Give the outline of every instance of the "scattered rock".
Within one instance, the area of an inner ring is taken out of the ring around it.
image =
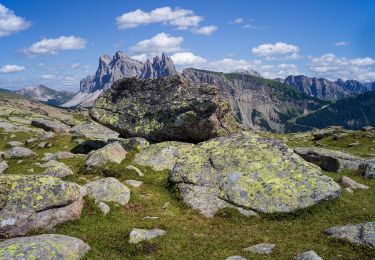
[[[62,178],[71,175],[73,175],[73,171],[66,165],[64,163],[53,160],[48,161],[48,162],[41,165],[40,166],[40,167],[47,168],[42,174],[59,178]]]
[[[147,216],[143,217],[143,219],[147,219],[154,220],[159,219],[159,217],[153,216]]]
[[[32,168],[31,168],[26,171],[29,173],[34,173],[34,169]]]
[[[324,260],[319,256],[312,250],[308,251],[306,251],[298,254],[296,260]]]
[[[138,176],[143,177],[144,175],[142,171],[136,167],[132,165],[128,165],[127,167],[126,165],[126,169],[135,171],[138,175]]]
[[[135,244],[146,240],[150,240],[155,238],[161,236],[165,235],[166,232],[164,230],[158,229],[152,229],[148,230],[146,229],[142,229],[134,228],[131,232],[129,236],[129,243]]]
[[[328,137],[334,134],[337,134],[345,132],[345,130],[340,126],[333,126],[328,128],[322,129],[320,129],[312,133],[313,136],[315,141],[320,140],[324,138]]]
[[[355,189],[368,189],[369,187],[365,185],[359,183],[346,176],[342,176],[341,179],[342,184],[346,187],[354,190]]]
[[[42,142],[38,144],[38,148],[45,148],[50,146],[50,144],[46,142],[42,141],[44,142]]]
[[[195,83],[182,75],[178,73],[167,77],[150,80],[144,80],[136,78],[124,78],[116,82],[106,91],[98,97],[90,114],[93,119],[121,133],[122,136],[133,137],[141,137],[158,142],[170,140],[189,141],[197,142],[220,136],[225,136],[237,132],[239,128],[228,102],[220,95],[218,87],[212,85]]]
[[[75,157],[76,155],[70,152],[66,151],[59,151],[61,152],[52,153],[54,154],[49,153],[45,153],[44,156],[43,160],[46,161],[55,160],[70,159]]]
[[[356,244],[366,246],[370,248],[375,248],[375,222],[368,222],[364,223],[355,225],[342,226],[330,228],[325,231],[327,235],[333,238],[344,239]]]
[[[25,145],[21,142],[17,141],[11,141],[7,143],[7,146],[10,147],[21,147]]]
[[[31,123],[33,126],[41,128],[47,131],[50,131],[61,134],[69,133],[71,129],[70,126],[67,125],[57,121],[54,121],[41,118],[37,118],[39,119],[33,119]]]
[[[130,198],[130,190],[123,184],[116,179],[111,177],[107,177],[109,178],[100,179],[96,181],[85,184],[84,187],[86,188],[87,194],[91,198],[95,199],[96,203],[103,202],[114,202],[120,205],[124,205],[127,204]]]
[[[155,171],[172,170],[179,156],[186,151],[192,149],[193,144],[171,141],[153,144],[148,147],[135,155],[133,162],[134,163],[139,165],[151,167]]]
[[[375,158],[367,160],[361,165],[360,170],[365,178],[374,179],[375,179]]]
[[[98,204],[99,207],[103,214],[106,215],[109,213],[110,209],[110,207],[106,204],[105,203],[100,201]]]
[[[360,145],[360,143],[358,142],[354,142],[356,143],[350,143],[349,142],[348,147],[352,147]]]
[[[128,139],[120,138],[110,139],[109,142],[118,142],[123,146],[126,151],[131,151],[135,150],[136,151],[140,151],[148,147],[150,144],[146,139],[139,137],[134,137],[132,138],[126,138]]]
[[[26,175],[0,175],[0,182],[0,237],[7,237],[22,236],[32,230],[41,229],[50,229],[69,220],[76,219],[80,216],[83,205],[81,186],[74,183],[66,182],[56,178],[48,176]]]
[[[252,133],[245,132],[227,137],[216,138],[199,144],[181,155],[169,176],[169,181],[177,186],[185,203],[208,217],[213,216],[219,209],[238,207],[263,213],[290,212],[311,206],[322,201],[338,197],[340,192],[340,186],[330,178],[310,165],[295,154],[281,141],[273,139],[264,138]]]
[[[268,254],[272,253],[272,251],[275,246],[275,244],[265,243],[259,243],[261,244],[257,244],[244,249],[244,251],[247,251],[259,254]]]
[[[230,256],[225,259],[227,260],[247,260],[247,259],[241,256]]]
[[[8,166],[7,162],[3,160],[0,158],[0,174],[2,174],[7,170]]]
[[[139,188],[143,183],[142,181],[134,180],[126,180],[126,183],[133,187]]]
[[[100,140],[89,140],[81,142],[78,145],[71,150],[74,153],[82,154],[86,154],[94,150],[98,150],[98,149],[102,148],[107,145],[107,142]],[[74,140],[76,140],[75,138]]]
[[[54,132],[47,132],[43,134],[37,139],[42,140],[47,140],[53,138],[55,136]]]
[[[375,130],[375,127],[373,126],[366,126],[361,129],[363,131],[370,131]]]
[[[108,163],[115,163],[120,164],[125,158],[127,153],[121,145],[117,141],[116,143],[112,143],[107,145],[104,147],[89,153],[85,163],[88,169],[104,165]]]
[[[345,190],[349,193],[353,193],[354,191],[350,188],[345,188]]]
[[[27,158],[37,156],[37,154],[31,150],[27,148],[23,147],[12,147],[11,149],[5,152],[5,158]]]
[[[85,122],[87,123],[83,123],[75,125],[71,130],[72,135],[76,137],[81,137],[94,140],[101,140],[107,142],[109,139],[118,138],[120,134],[102,125],[95,122]]]
[[[363,159],[343,152],[331,150],[320,148],[295,148],[294,152],[301,156],[304,159],[309,162],[316,164],[324,170],[332,172],[339,172],[345,169],[353,170],[357,170],[363,162]]]
[[[17,260],[26,259],[75,259],[77,260],[83,258],[86,253],[90,250],[90,247],[80,239],[63,235],[53,234],[44,234],[44,235],[16,238],[6,240],[0,243],[0,259],[13,259]]]

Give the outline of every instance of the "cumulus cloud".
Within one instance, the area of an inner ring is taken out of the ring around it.
[[[61,36],[58,38],[44,39],[33,44],[30,47],[23,50],[26,54],[33,56],[44,54],[57,54],[59,51],[64,50],[71,50],[84,49],[86,46],[86,40],[79,37],[71,36]]]
[[[82,65],[79,63],[75,63],[71,65],[71,68],[75,69],[80,67]]]
[[[131,56],[131,58],[135,59],[136,60],[143,62],[146,62],[147,58],[149,58],[147,54],[146,53],[142,53],[140,54]]]
[[[180,47],[183,41],[183,37],[175,37],[170,35],[163,32],[151,37],[153,38],[143,40],[139,42],[135,45],[130,47],[129,50],[139,55],[140,54],[148,54],[152,56],[152,55],[157,54],[162,52],[166,52],[169,53],[181,51],[181,47]]]
[[[189,65],[194,65],[201,64],[207,62],[207,60],[190,52],[180,52],[173,54],[171,57],[175,65],[180,65],[184,66]]]
[[[4,5],[0,4],[0,37],[6,36],[25,30],[30,27],[31,23],[23,18],[15,15],[13,11],[4,6]]]
[[[259,56],[268,56],[281,55],[297,53],[299,52],[299,47],[291,44],[289,44],[282,42],[278,42],[274,44],[270,43],[262,44],[256,47],[252,48],[252,53]]]
[[[343,41],[337,42],[333,45],[338,47],[343,46],[347,46],[351,44],[350,42]]]
[[[24,66],[14,65],[5,65],[1,67],[0,68],[0,73],[4,74],[13,73],[21,72],[21,71],[25,70],[25,67]]]
[[[352,59],[350,60],[351,64],[355,65],[356,66],[368,66],[373,65],[375,64],[375,60],[371,58],[367,57],[365,58],[358,58]]]
[[[78,84],[79,82],[75,77],[69,76],[64,76],[52,74],[43,74],[45,75],[41,75],[40,78],[45,81],[52,81],[55,83],[57,83],[62,86],[73,86]]]
[[[206,26],[196,29],[192,30],[194,31],[194,33],[206,35],[208,36],[213,34],[212,33],[218,30],[217,26],[216,26],[210,25],[212,26]]]
[[[235,20],[228,22],[231,24],[240,24],[244,22],[244,19],[242,18],[238,18],[234,19]]]

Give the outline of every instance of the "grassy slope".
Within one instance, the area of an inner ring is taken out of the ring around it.
[[[54,232],[73,236],[81,238],[92,247],[86,259],[224,259],[231,255],[241,255],[250,259],[294,259],[298,252],[313,249],[325,259],[370,259],[375,257],[375,250],[371,250],[345,242],[328,239],[323,231],[327,228],[334,226],[370,221],[374,221],[375,187],[375,180],[366,180],[352,172],[345,173],[354,179],[371,187],[369,190],[355,191],[353,195],[344,191],[339,199],[318,205],[291,215],[283,215],[265,216],[261,218],[246,218],[231,210],[223,210],[216,217],[208,219],[188,208],[180,201],[176,193],[172,193],[168,188],[167,181],[167,172],[155,172],[147,168],[139,167],[146,173],[144,177],[139,177],[123,167],[131,162],[131,153],[121,165],[111,166],[103,173],[107,176],[115,176],[121,181],[128,179],[138,179],[143,181],[144,185],[140,188],[131,188],[132,193],[130,203],[125,207],[111,205],[111,212],[104,217],[91,200],[87,199],[81,219],[61,225]],[[166,236],[143,244],[131,245],[127,242],[129,233],[133,227],[142,228],[161,228],[167,231]],[[82,178],[89,180],[95,177],[94,173],[86,173],[82,170],[83,158],[64,160],[69,165],[75,170],[76,175],[66,179],[82,184],[86,181]],[[270,256],[259,256],[244,252],[242,249],[256,243],[269,242],[277,244],[273,252]],[[69,137],[55,137],[52,142],[54,147],[46,149],[40,149],[32,148],[41,156],[45,152],[52,152],[60,150],[69,150],[74,146]],[[10,168],[8,173],[25,173],[28,168],[33,167],[38,174],[41,170],[33,166],[34,160],[26,160],[20,165],[15,161],[9,161]],[[0,133],[0,150],[5,150],[5,145],[10,139],[10,134]],[[17,135],[13,140],[24,140],[30,134],[25,133]],[[144,216],[158,216],[159,220],[144,220]],[[332,177],[338,180],[341,175],[328,173]],[[293,145],[301,146],[300,142],[294,141]],[[169,206],[163,209],[163,204],[170,202]],[[46,233],[40,230],[36,233]],[[374,148],[375,144],[369,144]]]

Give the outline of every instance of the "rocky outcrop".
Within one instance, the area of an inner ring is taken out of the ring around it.
[[[363,159],[343,152],[325,149],[323,148],[317,148],[314,147],[310,148],[295,148],[294,152],[299,155],[304,159],[309,162],[313,163],[317,165],[324,170],[332,172],[339,172],[345,169],[354,170],[354,171],[358,170],[362,163],[363,163]]]
[[[152,80],[142,80],[134,78],[126,78],[117,82],[96,101],[94,107],[90,112],[91,117],[95,120],[118,132],[125,137],[132,137],[137,136],[156,141],[174,140],[198,142],[219,136],[228,135],[239,130],[229,105],[219,94],[217,87],[206,84],[195,84],[179,73],[171,76]]]
[[[343,226],[330,228],[325,231],[328,236],[332,238],[344,239],[349,241],[355,244],[366,246],[370,248],[375,248],[375,222],[369,222],[365,223],[354,225]]]
[[[90,250],[90,246],[85,243],[80,239],[63,235],[53,234],[45,234],[41,235],[10,239],[0,242],[0,259],[8,260],[29,259],[51,260],[64,259],[78,260],[84,257],[86,253]]]
[[[244,132],[228,137],[215,138],[199,144],[192,149],[181,154],[169,176],[169,180],[172,184],[177,185],[184,202],[194,209],[199,211],[206,216],[213,216],[220,208],[237,207],[264,213],[291,212],[311,206],[322,201],[338,197],[341,189],[336,182],[305,162],[292,152],[283,142],[272,139],[263,138],[251,133]]]
[[[81,186],[73,183],[63,181],[57,178],[46,176],[22,175],[0,175],[0,237],[10,237],[21,236],[32,230],[41,229],[49,229],[54,227],[69,220],[75,219],[80,216],[83,205]]]
[[[69,133],[71,129],[71,127],[63,123],[56,121],[49,120],[41,118],[37,119],[33,119],[31,123],[33,126],[41,128],[47,131],[50,131],[61,134]]]

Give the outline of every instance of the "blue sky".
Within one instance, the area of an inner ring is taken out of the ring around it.
[[[130,56],[143,60],[164,51],[171,55],[180,70],[187,67],[195,67],[227,72],[242,69],[255,69],[268,78],[284,77],[290,74],[304,74],[335,79],[340,78],[347,79],[352,78],[364,81],[375,81],[375,1],[367,0],[347,1],[343,0],[287,1],[266,0],[260,1],[198,1],[194,0],[184,1],[67,0],[61,1],[33,0],[0,0],[0,87],[13,89],[42,84],[58,89],[78,90],[80,79],[95,72],[99,56],[104,53],[111,55],[118,50],[125,51]]]

